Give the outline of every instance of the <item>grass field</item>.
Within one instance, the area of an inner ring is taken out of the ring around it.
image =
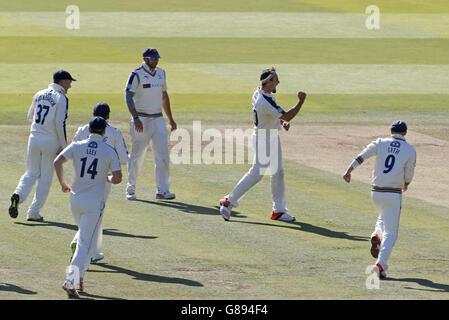
[[[365,8],[373,2],[363,0],[207,1],[89,1],[85,0],[33,1],[18,0],[0,4],[0,207],[0,299],[66,299],[66,294],[60,289],[71,254],[70,242],[77,230],[70,212],[68,195],[61,192],[56,177],[43,212],[45,223],[26,222],[26,210],[32,199],[31,195],[20,207],[19,217],[13,221],[7,213],[11,195],[25,169],[29,124],[25,118],[33,93],[49,85],[53,71],[64,68],[78,80],[69,91],[68,137],[73,137],[76,129],[89,121],[93,106],[100,101],[108,102],[112,109],[111,124],[121,130],[130,149],[129,118],[123,92],[129,73],[140,64],[143,49],[150,46],[157,48],[162,57],[158,66],[165,68],[173,114],[179,128],[191,129],[193,121],[200,121],[204,127],[248,129],[252,126],[251,97],[262,69],[274,65],[279,72],[278,103],[285,108],[294,106],[299,88],[309,94],[299,116],[292,123],[292,130],[281,137],[289,153],[284,156],[288,207],[298,221],[287,223],[270,220],[271,196],[268,176],[248,193],[227,224],[222,220],[217,207],[219,199],[230,191],[251,164],[171,165],[172,192],[176,193],[175,201],[155,201],[154,196],[154,158],[149,149],[137,189],[138,202],[125,201],[126,166],[123,183],[112,188],[104,216],[104,261],[90,267],[85,280],[86,292],[82,297],[93,299],[187,299],[191,300],[240,299],[388,299],[449,300],[449,175],[445,155],[449,148],[449,8],[446,0],[430,0],[423,6],[420,0],[376,1],[380,9],[380,30],[367,30]],[[367,289],[365,269],[374,262],[369,252],[369,238],[377,218],[370,196],[371,161],[356,170],[351,185],[341,179],[344,170],[361,149],[397,119],[405,120],[409,127],[408,140],[416,146],[418,157],[415,180],[404,195],[399,235],[389,263],[388,280],[380,282],[380,289]],[[81,14],[80,30],[65,30],[66,6],[78,4]],[[334,141],[335,158],[321,142]]]

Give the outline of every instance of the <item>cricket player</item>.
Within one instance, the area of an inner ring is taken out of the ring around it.
[[[105,202],[105,183],[119,184],[122,178],[120,163],[117,153],[114,149],[103,141],[107,123],[103,117],[93,117],[89,123],[90,135],[88,139],[77,142],[73,142],[60,153],[53,163],[63,192],[71,192],[70,203],[72,214],[79,230],[79,237],[75,253],[70,265],[66,280],[62,287],[67,293],[69,297],[79,297],[78,292],[83,290],[83,279],[92,258],[98,251],[99,239],[101,235],[101,227]],[[63,165],[69,159],[73,160],[72,186],[66,183],[63,169]]]
[[[178,127],[172,117],[169,97],[167,91],[166,76],[165,71],[157,66],[160,56],[158,52],[155,48],[147,48],[143,53],[143,61],[142,65],[131,73],[127,82],[125,94],[127,106],[132,117],[130,124],[130,130],[132,147],[128,162],[128,180],[126,192],[126,198],[129,200],[136,200],[136,195],[135,191],[138,176],[142,167],[147,148],[150,142],[151,142],[155,160],[155,178],[157,190],[156,195],[156,199],[175,199],[175,194],[169,192],[170,185],[169,166],[168,137],[165,118],[163,117],[162,108],[169,120],[172,132]]]
[[[31,123],[32,121],[28,143],[28,149],[26,171],[20,180],[11,198],[11,204],[9,208],[9,215],[13,218],[18,217],[18,205],[25,201],[37,180],[38,182],[33,200],[27,212],[27,220],[42,222],[44,219],[40,212],[48,196],[53,176],[53,161],[57,154],[67,145],[66,132],[66,120],[68,112],[68,99],[66,95],[71,86],[71,82],[76,80],[66,71],[60,70],[53,73],[53,83],[48,86],[48,88],[40,91],[35,94],[28,112],[28,119]]]
[[[128,158],[128,154],[127,147],[122,134],[119,129],[113,127],[107,122],[106,130],[102,140],[117,151],[121,166],[127,164]],[[93,110],[93,117],[98,116],[103,118],[107,121],[110,116],[110,106],[106,103],[102,102],[96,104]],[[76,142],[88,139],[90,134],[89,129],[89,124],[85,125],[86,126],[79,127],[72,141]],[[104,258],[104,254],[102,252],[98,252],[91,260],[91,263],[96,263]],[[74,254],[79,236],[79,232],[78,230],[71,244],[72,254]],[[111,184],[107,183],[105,186],[105,202],[107,199],[111,190]],[[99,228],[101,229],[98,248],[102,248],[102,224]]]
[[[290,126],[290,122],[299,112],[305,100],[306,96],[305,92],[298,92],[299,102],[287,112],[277,104],[274,95],[277,86],[280,82],[277,74],[274,68],[264,69],[260,77],[261,86],[257,88],[253,95],[252,100],[254,119],[254,125],[253,142],[255,153],[252,167],[237,184],[231,192],[220,201],[220,213],[226,222],[230,219],[232,208],[238,206],[242,198],[248,190],[262,179],[268,166],[270,170],[271,180],[271,188],[273,204],[273,208],[271,219],[289,222],[295,221],[295,217],[290,215],[286,206],[286,189],[284,175],[284,171],[282,165],[282,154],[280,140],[278,135],[278,131],[281,126],[288,131]],[[264,159],[267,154],[268,160]],[[276,166],[272,166],[275,162]]]
[[[372,199],[375,207],[378,213],[378,217],[374,231],[371,236],[371,255],[378,260],[373,268],[382,280],[386,277],[387,263],[398,235],[399,222],[401,210],[402,196],[402,192],[406,191],[413,178],[416,159],[416,152],[413,146],[407,143],[404,136],[407,134],[407,126],[405,122],[398,120],[392,123],[391,128],[391,137],[385,138],[379,138],[368,145],[355,159],[348,168],[343,177],[346,182],[350,183],[352,171],[367,159],[375,155],[376,157],[372,183]]]

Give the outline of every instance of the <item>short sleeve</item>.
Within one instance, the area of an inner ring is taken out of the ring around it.
[[[285,112],[285,110],[276,103],[275,100],[270,97],[264,95],[260,98],[260,102],[257,104],[256,111],[259,113],[265,114],[269,114],[278,118],[280,118]]]
[[[67,159],[72,159],[73,157],[73,149],[74,144],[72,143],[66,147],[61,153],[62,156]]]
[[[134,70],[130,75],[128,79],[126,87],[126,91],[135,92],[136,92],[137,88],[139,84],[139,79],[137,74]]]

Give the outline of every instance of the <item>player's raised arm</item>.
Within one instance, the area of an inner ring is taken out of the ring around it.
[[[283,114],[280,118],[282,120],[286,122],[289,122],[297,115],[301,108],[306,98],[306,93],[301,91],[299,92],[298,93],[298,99],[299,99],[297,104],[289,110]]]

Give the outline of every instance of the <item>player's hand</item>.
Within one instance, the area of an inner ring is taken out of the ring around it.
[[[175,121],[173,120],[170,121],[171,131],[175,131],[177,129],[177,125]]]
[[[143,132],[143,125],[140,119],[135,119],[134,122],[134,124],[136,132]]]
[[[403,193],[404,192],[408,190],[408,184],[405,184],[402,189]]]
[[[61,187],[62,192],[67,193],[71,191],[71,187],[69,185],[65,184],[64,183]]]
[[[304,101],[306,98],[307,94],[305,92],[299,91],[298,94],[297,94],[300,101]]]
[[[343,176],[343,179],[348,183],[350,183],[351,178],[351,174],[350,172],[346,172]]]
[[[288,131],[290,127],[290,123],[285,121],[284,122],[283,120],[281,124],[283,128],[287,131]]]

